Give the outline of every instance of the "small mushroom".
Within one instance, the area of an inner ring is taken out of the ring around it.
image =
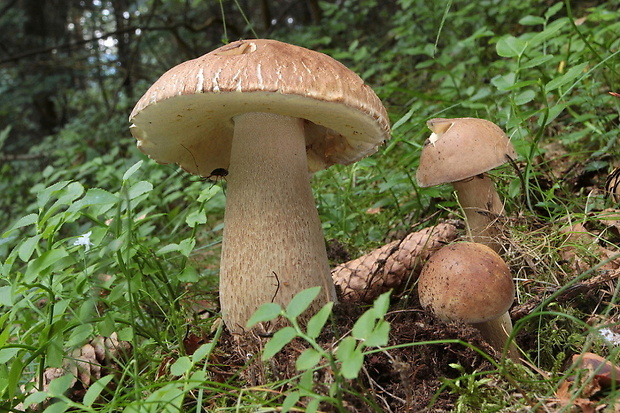
[[[465,214],[469,230],[473,241],[483,243],[500,252],[500,246],[497,240],[498,231],[494,224],[496,217],[504,213],[504,206],[497,193],[493,182],[486,172],[505,163],[511,158],[516,158],[515,149],[506,135],[498,126],[487,120],[472,118],[462,118],[448,119],[438,118],[429,120],[427,124],[433,133],[424,143],[416,176],[418,183],[421,187],[428,187],[446,183],[452,183]]]
[[[503,351],[512,330],[512,324],[508,311],[514,300],[515,288],[508,266],[498,254],[488,246],[479,243],[463,242],[445,246],[433,255],[429,259],[422,269],[418,283],[418,292],[421,305],[431,311],[439,318],[446,321],[460,321],[470,324],[479,330],[488,343],[500,352]],[[516,363],[519,359],[519,353],[514,343],[509,343],[508,356]]]
[[[337,163],[347,164],[373,153],[390,135],[389,118],[379,98],[361,78],[337,61],[321,53],[276,41],[261,39],[235,42],[168,70],[139,100],[130,116],[131,130],[140,150],[161,163],[176,163],[189,172],[205,176],[216,175],[215,171],[227,171],[227,193],[220,274],[220,300],[223,319],[231,333],[241,333],[250,317],[261,304],[273,301],[285,306],[295,294],[308,287],[321,286],[322,292],[313,309],[337,298],[330,274],[323,235],[310,184],[310,173]]]

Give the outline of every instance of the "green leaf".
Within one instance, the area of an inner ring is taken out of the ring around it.
[[[271,321],[281,315],[282,311],[282,307],[276,303],[265,303],[258,308],[247,323],[245,327],[249,329],[253,327],[257,324],[261,322]]]
[[[195,210],[188,214],[185,221],[189,227],[193,228],[196,226],[200,224],[205,224],[207,221],[207,219],[205,211]]]
[[[356,340],[350,336],[342,340],[337,350],[336,355],[341,362],[341,372],[344,377],[348,379],[353,379],[357,377],[362,367],[363,363],[364,357],[360,349],[356,344]]]
[[[544,15],[546,20],[548,20],[560,11],[564,5],[562,2],[559,2],[547,9]]]
[[[320,406],[321,399],[317,397],[314,397],[308,402],[306,406],[305,413],[316,413],[318,410]]]
[[[89,206],[96,205],[112,205],[117,203],[119,199],[117,196],[103,189],[97,188],[92,188],[87,191],[83,198],[82,198],[71,205],[68,210],[69,212],[77,211]]]
[[[66,391],[68,390],[71,385],[74,378],[73,374],[68,374],[54,379],[49,383],[48,393],[50,397],[58,397],[63,396]]]
[[[94,403],[101,393],[107,386],[114,377],[113,373],[103,377],[91,384],[84,396],[82,402],[85,406],[90,407]]]
[[[391,291],[389,291],[382,294],[374,301],[373,306],[375,310],[375,317],[382,318],[387,312],[389,308]]]
[[[214,346],[214,342],[210,342],[202,345],[192,354],[192,362],[195,364],[201,361],[210,354]]]
[[[293,327],[287,326],[276,332],[270,340],[265,346],[263,351],[262,360],[264,361],[268,360],[281,350],[284,346],[291,342],[297,335],[297,333]]]
[[[523,53],[527,47],[527,43],[520,39],[513,36],[508,35],[499,39],[496,45],[496,51],[499,56],[508,58],[515,57],[520,57]]]
[[[43,411],[43,413],[62,413],[66,412],[69,408],[69,404],[64,400],[59,400],[52,404]]]
[[[25,276],[25,282],[30,282],[37,277],[46,274],[46,270],[50,267],[62,260],[69,255],[64,248],[55,248],[57,249],[52,249],[43,253],[37,258],[29,262],[29,264]]]
[[[546,55],[538,56],[524,62],[521,62],[520,68],[522,69],[526,69],[538,66],[543,64],[546,63],[554,58],[554,56],[549,54]]]
[[[188,356],[183,356],[176,360],[170,367],[171,374],[175,376],[182,376],[192,368],[193,364]]]
[[[163,255],[167,253],[180,251],[179,250],[179,245],[175,243],[171,243],[156,251],[156,255]]]
[[[308,348],[301,353],[297,359],[295,365],[297,370],[302,371],[314,368],[320,361],[322,356],[319,352],[312,348]]]
[[[0,287],[0,306],[4,306],[9,307],[13,305],[13,298],[12,287],[9,285],[5,286]],[[9,313],[8,311],[3,317],[8,315]],[[0,346],[1,346],[5,343],[0,342]],[[9,331],[8,329],[4,331]],[[1,323],[0,326],[1,328]]]
[[[42,190],[37,193],[37,205],[39,208],[43,208],[47,202],[51,199],[52,195],[59,191],[70,183],[72,181],[61,181],[50,186]]]
[[[321,310],[314,315],[307,323],[307,334],[310,338],[315,339],[318,337],[322,330],[331,313],[333,306],[334,302],[330,302],[323,306]]]
[[[530,90],[526,90],[518,94],[514,99],[514,101],[516,105],[522,105],[530,102],[535,98],[536,94],[534,91]]]
[[[48,398],[48,394],[46,392],[40,391],[32,394],[27,397],[26,398],[23,403],[24,406],[27,407],[34,403],[38,404],[42,402],[46,399]]]
[[[307,309],[317,296],[319,294],[321,287],[319,286],[315,286],[304,290],[296,294],[287,306],[285,313],[290,319],[296,318],[303,313]]]
[[[143,162],[142,160],[141,160],[137,162],[127,170],[124,174],[122,178],[123,181],[126,181],[142,166]]]
[[[366,339],[364,340],[363,345],[369,347],[379,347],[384,346],[388,344],[389,339],[390,323],[382,319],[377,322],[377,323],[371,333],[367,335]]]
[[[188,257],[190,255],[194,248],[196,243],[196,239],[194,238],[189,238],[182,240],[180,244],[179,245],[179,251],[183,256]]]
[[[288,412],[296,405],[300,398],[300,393],[297,391],[292,391],[294,392],[289,392],[286,397],[282,403],[281,409],[282,413],[286,413]]]
[[[519,24],[524,25],[541,25],[545,24],[546,20],[539,16],[533,16],[529,15],[524,17],[519,20]]]
[[[417,109],[417,107],[412,107],[410,110],[397,121],[393,124],[392,131],[393,131],[397,129],[411,118],[413,114]]]
[[[353,327],[351,334],[354,338],[361,340],[366,340],[367,338],[372,332],[375,326],[375,322],[377,318],[375,315],[375,309],[371,308],[361,315],[356,322]]]
[[[83,343],[93,332],[93,324],[81,324],[76,327],[72,330],[70,335],[67,341],[64,345],[66,347],[72,347],[77,346]]]
[[[569,69],[565,74],[560,76],[553,79],[545,85],[545,90],[548,92],[558,88],[570,82],[571,82],[584,73],[583,70],[587,66],[587,62],[580,64],[575,66]]]
[[[18,255],[21,260],[25,262],[29,261],[37,245],[41,238],[40,234],[33,236],[28,238],[19,246]]]
[[[129,199],[132,200],[138,197],[139,196],[151,191],[152,191],[153,187],[153,186],[150,182],[144,181],[139,181],[130,187],[128,194]]]
[[[20,218],[8,231],[3,234],[3,237],[6,237],[10,231],[37,223],[38,218],[38,214],[32,213],[27,215]]]
[[[196,282],[200,279],[197,271],[194,267],[187,265],[183,270],[178,276],[178,280],[185,283]]]
[[[545,126],[548,125],[556,119],[567,106],[566,104],[562,103],[563,104],[558,104],[550,108],[549,111],[547,119],[545,121]]]
[[[341,361],[346,359],[350,357],[354,352],[357,346],[357,340],[351,336],[347,336],[340,342],[336,350],[336,355],[337,359]]]

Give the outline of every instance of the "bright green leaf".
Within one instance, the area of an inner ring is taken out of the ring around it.
[[[201,361],[210,354],[214,346],[214,342],[210,342],[208,343],[203,344],[197,349],[196,349],[192,355],[192,362],[195,364]]]
[[[384,346],[388,344],[389,338],[390,324],[382,319],[378,321],[373,330],[370,334],[368,334],[363,343],[365,346],[372,347],[379,347]]]
[[[287,413],[288,412],[296,405],[300,398],[300,393],[297,391],[292,391],[294,392],[289,392],[283,402],[281,408],[282,408],[281,412],[283,413]]]
[[[141,160],[137,162],[127,170],[124,174],[122,180],[124,181],[126,181],[142,166],[143,162],[142,160]]]
[[[179,245],[175,243],[171,243],[156,251],[156,255],[163,255],[167,253],[180,251],[179,250]]]
[[[293,327],[287,326],[276,332],[270,340],[265,346],[263,351],[262,360],[265,361],[270,359],[277,353],[286,345],[292,341],[297,335],[297,333]]]
[[[315,339],[318,337],[331,313],[333,306],[334,302],[330,302],[323,306],[321,310],[314,315],[307,323],[307,334],[310,338]]]
[[[356,322],[353,327],[351,335],[355,338],[362,340],[365,340],[372,332],[374,328],[377,317],[375,315],[375,309],[371,308],[361,315]]]
[[[34,213],[27,215],[20,218],[3,236],[7,236],[9,232],[15,229],[21,228],[29,225],[36,224],[38,219],[38,215]]]
[[[195,210],[188,214],[186,218],[186,222],[189,227],[193,228],[198,225],[201,224],[205,224],[207,221],[207,219],[205,211],[203,211]]]
[[[276,303],[265,303],[258,308],[247,323],[246,326],[248,329],[253,327],[257,324],[261,322],[265,322],[270,321],[281,315],[282,311],[282,307]]]
[[[170,371],[172,375],[177,376],[182,376],[192,368],[193,364],[188,356],[183,356],[176,360],[170,367]]]
[[[530,102],[535,98],[536,94],[534,91],[530,90],[526,90],[518,94],[514,99],[514,101],[516,105],[522,105]]]
[[[40,234],[27,238],[20,246],[18,251],[18,255],[21,260],[25,262],[29,261],[37,245],[41,238]]]
[[[59,397],[63,395],[68,390],[71,385],[74,378],[73,374],[68,374],[54,379],[49,383],[48,392],[49,396],[54,397]]]
[[[301,353],[297,359],[295,365],[297,370],[302,371],[314,368],[320,361],[322,356],[319,352],[312,348],[308,348]]]
[[[563,86],[566,84],[571,82],[584,73],[583,70],[587,66],[587,62],[580,64],[575,66],[571,68],[564,74],[553,79],[545,85],[545,90],[548,92]]]
[[[518,38],[509,35],[499,39],[496,45],[496,51],[499,56],[508,58],[515,57],[520,57],[523,53],[527,46],[526,42]]]
[[[374,316],[378,318],[382,318],[387,312],[389,308],[391,291],[389,291],[382,294],[374,301],[373,306],[375,310]]]
[[[139,181],[131,186],[128,192],[128,196],[130,200],[137,198],[137,197],[153,190],[153,186],[150,182],[144,181]]]
[[[40,391],[29,395],[24,401],[23,404],[24,406],[29,407],[32,403],[38,404],[42,402],[48,398],[49,397],[47,393],[42,391]]]
[[[183,240],[182,240],[179,245],[179,251],[183,256],[188,257],[190,255],[194,248],[196,243],[196,239],[194,238],[188,238]]]
[[[529,15],[524,17],[519,20],[519,24],[524,25],[541,25],[545,24],[545,19],[539,16],[533,16]]]
[[[303,313],[307,309],[317,296],[321,290],[321,286],[316,286],[304,290],[296,294],[287,306],[286,311],[286,315],[292,319],[297,317]]]
[[[72,347],[77,346],[83,343],[88,337],[92,335],[93,331],[93,325],[85,323],[86,324],[81,324],[76,327],[72,330],[70,335],[67,341],[64,345],[66,347]]]
[[[90,385],[88,389],[83,398],[83,404],[88,407],[92,406],[92,405],[114,377],[113,373],[103,377],[98,380]]]

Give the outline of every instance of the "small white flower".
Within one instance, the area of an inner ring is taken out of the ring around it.
[[[85,251],[89,251],[90,247],[90,246],[95,245],[90,241],[90,237],[92,233],[92,231],[90,231],[80,236],[74,241],[73,245],[78,246],[85,246]]]

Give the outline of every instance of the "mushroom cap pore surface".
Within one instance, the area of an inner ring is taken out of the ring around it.
[[[421,272],[418,283],[418,290],[420,302],[423,307],[429,309],[438,317],[444,320],[462,321],[469,323],[480,323],[492,320],[504,314],[514,302],[515,288],[508,266],[504,261],[494,250],[483,244],[468,242],[462,242],[445,246],[430,257]]]
[[[306,144],[309,169],[314,172],[336,163],[348,164],[376,152],[379,146],[390,137],[390,125],[386,109],[372,89],[357,75],[339,62],[325,54],[273,40],[258,39],[234,42],[195,59],[179,64],[162,75],[147,91],[136,104],[130,116],[131,132],[141,150],[159,163],[177,163],[188,172],[208,176],[213,169],[228,168],[235,116],[243,113],[254,112],[275,113],[292,117],[305,119]]]
[[[503,130],[493,123],[487,120],[474,118],[460,118],[448,119],[438,118],[430,120],[426,123],[433,133],[424,143],[416,176],[418,183],[421,187],[426,187],[463,180],[486,172],[507,162],[509,157],[514,159],[516,155],[515,149]]]

